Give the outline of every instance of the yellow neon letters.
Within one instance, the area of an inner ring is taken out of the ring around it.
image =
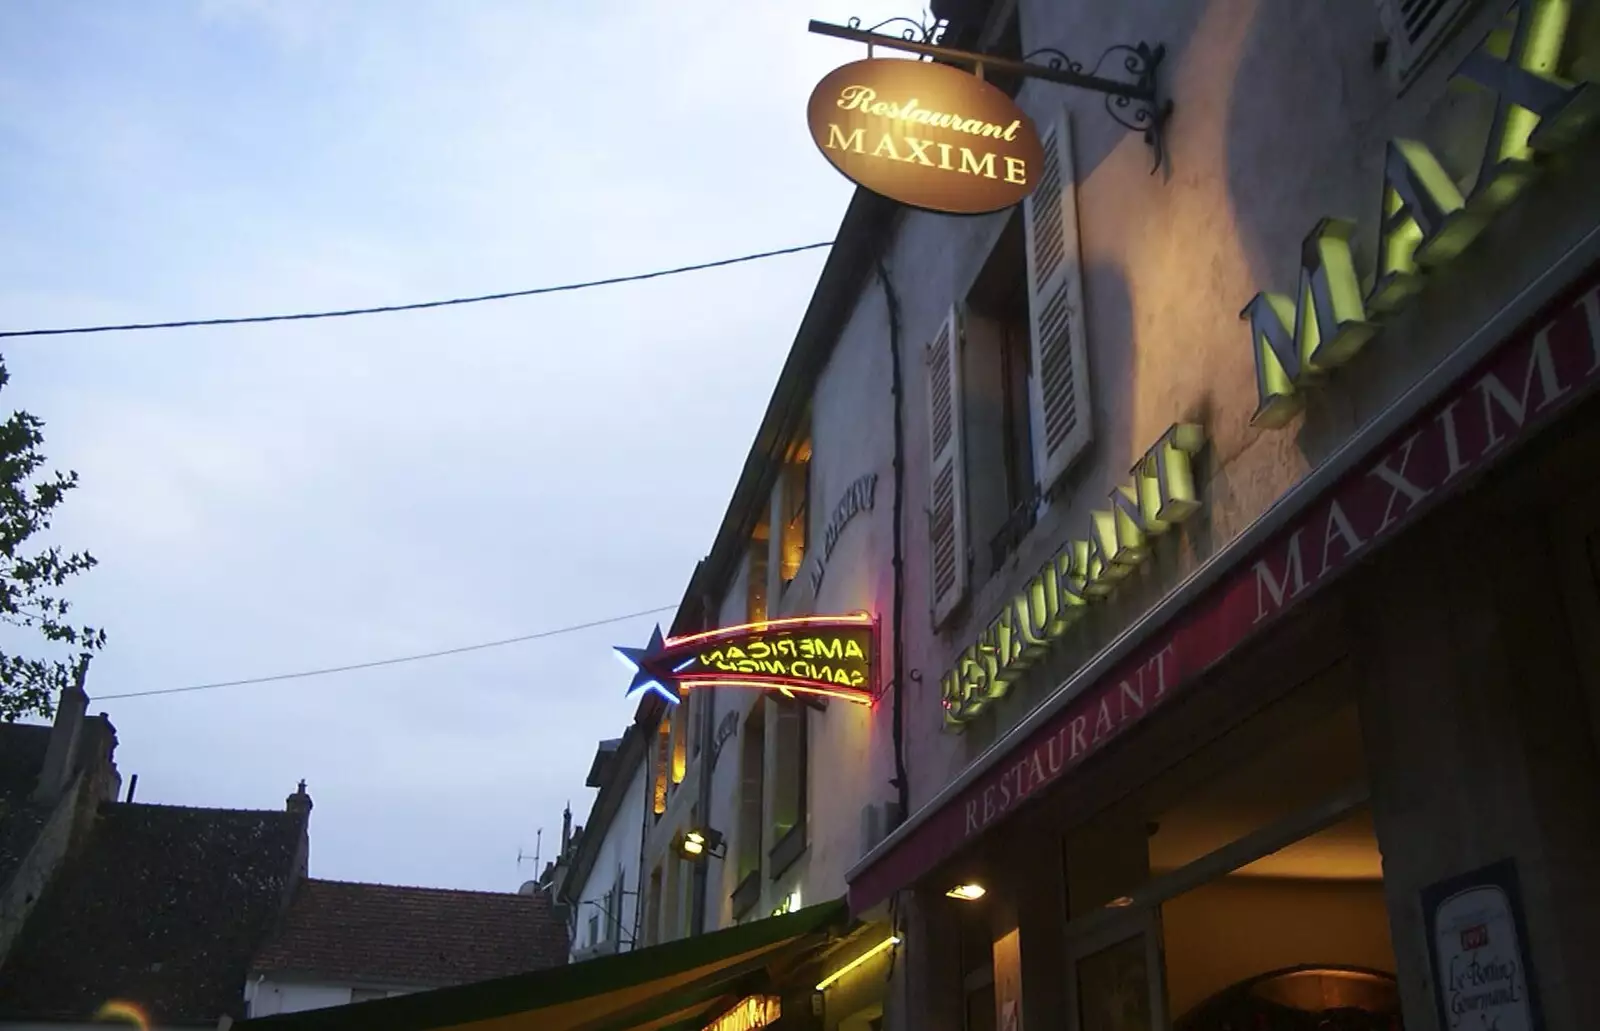
[[[1130,483],[1116,486],[1109,495],[1110,510],[1091,512],[1086,535],[1069,541],[990,623],[942,680],[941,691],[947,725],[958,726],[976,716],[989,702],[1004,696],[1018,677],[1073,626],[1090,603],[1110,595],[1117,584],[1150,556],[1151,539],[1189,518],[1201,506],[1195,490],[1191,459],[1204,445],[1204,429],[1194,424],[1174,424],[1133,466]]]

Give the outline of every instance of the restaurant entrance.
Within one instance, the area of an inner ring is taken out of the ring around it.
[[[1067,1008],[1074,1031],[1115,1031],[1171,1027],[1185,1031],[1270,1031],[1306,1028],[1397,1028],[1399,1006],[1379,850],[1373,825],[1360,725],[1347,663],[1339,662],[1065,835]]]

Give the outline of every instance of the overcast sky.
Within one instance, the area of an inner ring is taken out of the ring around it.
[[[676,603],[713,536],[825,256],[821,251],[634,285],[430,312],[276,325],[0,341],[13,378],[0,403],[43,417],[50,461],[83,477],[56,521],[56,540],[94,551],[101,566],[70,587],[80,615],[111,635],[90,676],[91,709],[112,716],[124,782],[137,773],[139,802],[275,809],[304,777],[314,800],[311,871],[315,877],[508,891],[530,876],[538,828],[549,859],[567,799],[582,822],[593,794],[581,786],[597,740],[619,735],[632,713],[612,643],[644,643],[649,619],[479,653],[333,676],[159,697],[101,700],[98,696],[281,673],[460,646]],[[910,12],[875,0],[704,3],[411,0],[9,0],[0,7],[0,327],[11,329],[377,305],[602,278],[832,238],[851,189],[810,144],[803,111],[812,85],[833,66],[866,56],[859,46],[806,33],[806,21]]]

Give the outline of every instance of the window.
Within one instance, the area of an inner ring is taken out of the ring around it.
[[[670,753],[670,783],[673,789],[684,780],[687,771],[688,743],[691,722],[689,718],[690,695],[685,692],[682,703],[671,706],[670,721],[671,746]]]
[[[1478,0],[1379,0],[1380,13],[1392,44],[1392,64],[1398,79],[1403,83],[1415,77],[1460,24],[1463,16],[1476,6]]]
[[[1259,711],[1065,835],[1068,991],[1074,999],[1068,1031],[1118,1026],[1194,1028],[1257,1025],[1232,1011],[1211,1009],[1236,987],[1270,971],[1328,969],[1345,965],[1387,978],[1395,967],[1381,856],[1367,799],[1365,751],[1349,667],[1337,666]],[[1306,1015],[1284,1014],[1285,1026],[1317,1027],[1334,999],[1320,989],[1306,996],[1273,999]],[[1339,1015],[1353,1027],[1391,1027],[1388,1013],[1351,1014]],[[1383,1001],[1349,993],[1339,1005],[1362,1009]],[[1303,930],[1339,927],[1337,939]]]
[[[779,540],[779,564],[781,581],[785,586],[797,576],[805,558],[808,542],[809,520],[809,479],[812,448],[808,431],[791,449],[781,473],[777,493]]]
[[[765,744],[765,701],[758,701],[746,719],[740,743],[740,776],[737,845],[737,883],[733,899],[733,915],[736,920],[745,914],[759,898],[763,843],[763,811]]]
[[[1005,226],[965,300],[951,308],[927,347],[930,460],[928,500],[933,621],[943,625],[965,598],[975,561],[984,577],[998,568],[1032,526],[1040,497],[1047,496],[1093,441],[1070,123],[1064,108],[1042,128],[1045,158],[1037,189]]]
[[[767,521],[762,521],[753,534],[749,547],[747,567],[747,622],[758,622],[768,619],[767,594],[768,590],[770,533]]]
[[[619,871],[617,878],[605,901],[606,915],[604,939],[613,945],[613,952],[623,937],[621,921],[622,916],[623,874]]]
[[[991,44],[981,48],[983,52],[1014,61],[1022,61],[1024,57],[1019,19],[1014,4]],[[1025,77],[989,72],[986,77],[988,82],[1015,100],[1026,81]]]
[[[960,965],[963,1007],[962,1031],[996,1031],[996,1001],[992,936],[986,908],[974,906],[964,906],[958,916],[960,927],[958,953]]]
[[[982,549],[974,556],[984,577],[997,570],[1033,526],[1038,507],[1032,436],[1031,389],[1032,372],[1025,231],[1021,212],[1013,213],[968,296],[963,327],[967,341],[961,355],[964,390],[962,416],[967,436],[962,473],[967,485],[973,542]]]
[[[662,942],[660,924],[662,897],[662,870],[657,866],[651,873],[650,877],[645,930],[648,945]]]
[[[806,843],[807,719],[809,710],[803,702],[793,698],[774,698],[769,701],[774,724],[772,810],[771,815],[772,841],[770,877],[777,880],[804,851]]]
[[[654,787],[652,812],[657,819],[666,812],[668,796],[668,771],[671,737],[671,723],[667,718],[658,721],[653,780]]]
[[[682,901],[683,885],[687,879],[684,875],[685,862],[674,853],[669,853],[664,873],[665,879],[661,916],[660,942],[677,940],[683,936],[681,926],[683,911]]]
[[[587,944],[592,947],[601,941],[601,921],[600,914],[592,914],[589,918],[588,935]]]

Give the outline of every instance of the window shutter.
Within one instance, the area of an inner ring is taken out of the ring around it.
[[[1444,41],[1466,12],[1478,0],[1379,0],[1382,18],[1394,46],[1394,69],[1402,82],[1418,71]]]
[[[963,598],[968,580],[968,552],[964,480],[961,369],[962,336],[958,312],[953,306],[927,351],[931,454],[929,522],[933,618],[935,626],[941,625]]]
[[[1063,107],[1043,134],[1044,165],[1037,189],[1024,203],[1033,366],[1032,399],[1035,464],[1041,491],[1047,493],[1059,478],[1082,455],[1092,440],[1092,430],[1075,179],[1069,116]]]

